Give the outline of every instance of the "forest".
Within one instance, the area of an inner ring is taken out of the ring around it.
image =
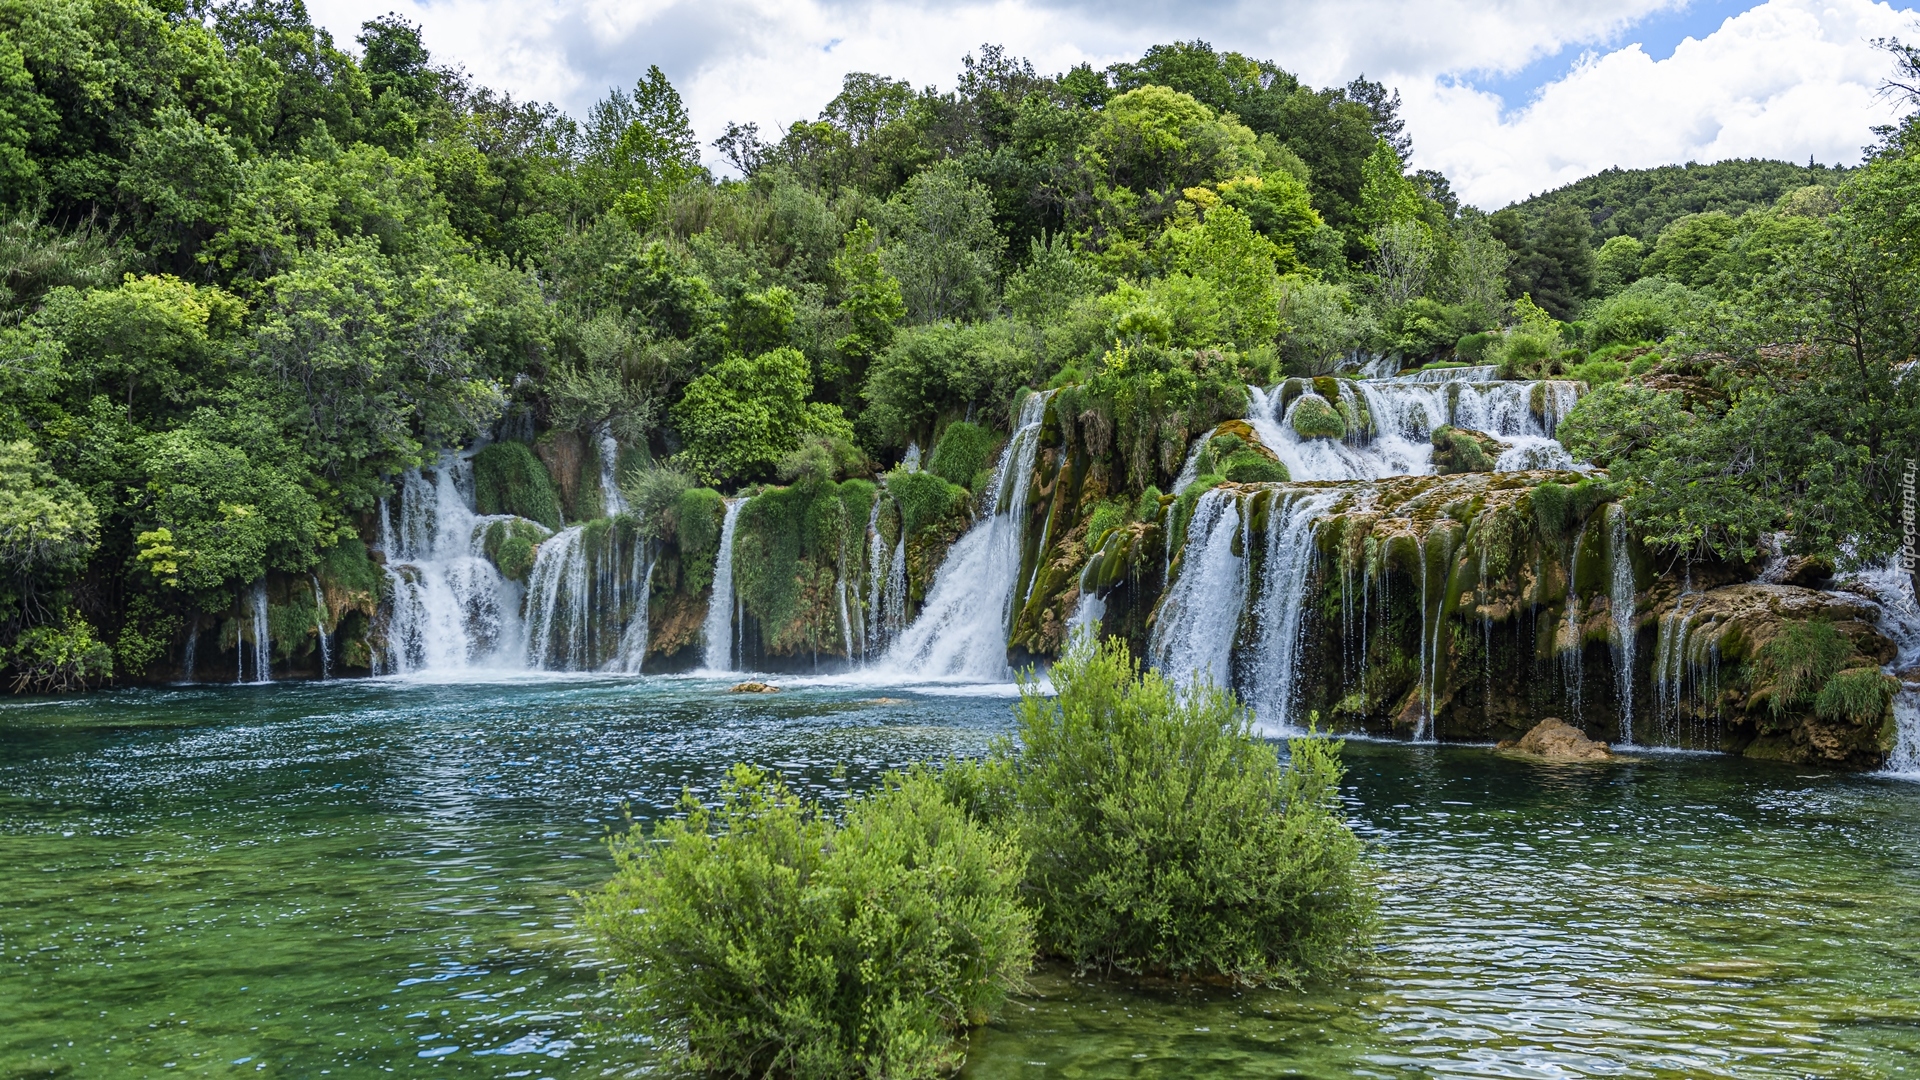
[[[61,690],[148,679],[201,614],[231,610],[267,574],[379,591],[369,545],[405,471],[486,444],[480,501],[552,527],[598,516],[602,502],[564,479],[601,439],[617,447],[622,496],[657,530],[750,486],[876,476],[927,446],[932,474],[974,496],[1024,390],[1077,387],[1105,402],[1116,446],[1161,414],[1231,415],[1247,386],[1396,365],[1496,364],[1503,377],[1562,377],[1591,387],[1559,431],[1573,454],[1607,469],[1646,544],[1674,558],[1750,560],[1777,535],[1791,552],[1848,567],[1885,560],[1900,546],[1900,471],[1920,450],[1920,381],[1905,377],[1920,350],[1920,122],[1882,129],[1856,169],[1755,160],[1607,172],[1490,214],[1461,203],[1442,174],[1416,169],[1397,93],[1369,79],[1315,89],[1275,65],[1194,41],[1152,47],[1136,61],[1047,75],[992,45],[968,55],[947,91],[855,72],[815,118],[776,132],[733,123],[709,149],[658,66],[578,118],[488,89],[424,48],[418,28],[393,15],[367,22],[350,44],[315,26],[300,0],[0,0],[0,664],[14,690]],[[1891,42],[1892,86],[1916,84],[1917,53]],[[1125,496],[1144,496],[1155,470],[1142,469]]]

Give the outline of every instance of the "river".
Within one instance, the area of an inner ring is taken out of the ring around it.
[[[869,688],[826,682],[770,695],[728,695],[719,681],[546,676],[440,684],[388,680],[109,692],[81,699],[0,701],[0,1076],[341,1075],[431,1071],[440,1076],[565,1077],[645,1074],[648,1047],[604,1034],[603,964],[576,925],[572,891],[594,887],[611,869],[601,838],[623,819],[665,813],[684,786],[708,793],[735,760],[766,766],[829,801],[912,759],[977,753],[1011,725],[1006,688]],[[1344,985],[1249,993],[1120,987],[1049,970],[972,1041],[970,1077],[1806,1077],[1891,1077],[1920,1074],[1920,784],[1696,755],[1654,754],[1591,767],[1532,764],[1471,747],[1349,743],[1348,807],[1381,875],[1383,925],[1372,964]]]

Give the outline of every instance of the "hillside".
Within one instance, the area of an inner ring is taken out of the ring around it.
[[[1586,211],[1593,226],[1595,246],[1613,236],[1626,234],[1651,245],[1665,225],[1684,215],[1717,210],[1736,217],[1750,209],[1770,207],[1782,194],[1810,184],[1836,186],[1850,171],[1841,167],[1763,159],[1741,159],[1705,164],[1668,165],[1644,169],[1608,169],[1565,186],[1530,197],[1507,208],[1532,221],[1544,219],[1556,206],[1571,203]]]

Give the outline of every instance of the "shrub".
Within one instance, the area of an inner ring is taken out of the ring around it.
[[[113,676],[112,650],[95,636],[94,628],[74,610],[68,608],[63,615],[63,622],[31,628],[20,633],[11,648],[0,649],[0,664],[14,673],[13,692],[18,693],[29,690],[40,693],[79,691]]]
[[[1815,698],[1815,709],[1820,718],[1836,720],[1843,719],[1857,725],[1873,724],[1884,716],[1898,687],[1897,680],[1874,667],[1862,667],[1839,671],[1827,680]]]
[[[562,523],[560,500],[546,469],[526,444],[518,442],[497,442],[485,447],[475,455],[473,463],[475,506],[480,514],[513,514],[539,523],[550,529],[559,529]]]
[[[998,440],[994,432],[980,425],[959,420],[947,426],[929,460],[927,471],[951,483],[971,487],[975,477],[989,466]]]
[[[535,562],[537,544],[549,536],[546,530],[524,521],[499,521],[489,526],[483,540],[483,550],[505,578],[523,582]]]
[[[1616,494],[1607,482],[1589,477],[1569,486],[1548,481],[1539,485],[1532,491],[1530,499],[1533,515],[1543,538],[1563,536],[1585,521],[1596,506],[1614,498]]]
[[[1032,919],[1015,898],[1022,869],[1016,848],[971,821],[927,770],[889,777],[879,792],[855,801],[841,826],[767,775],[739,765],[722,788],[720,807],[709,811],[689,792],[680,801],[685,817],[660,823],[647,838],[633,830],[611,841],[617,872],[606,888],[585,898],[585,921],[625,970],[616,982],[628,1007],[623,1017],[694,1071],[743,1077],[929,1077],[949,1071],[963,1059],[957,1033],[986,1021],[1008,992],[1019,986],[1032,954]]]
[[[1251,449],[1242,449],[1219,461],[1219,470],[1226,480],[1239,483],[1284,482],[1290,480],[1290,474],[1285,464]]]
[[[1376,900],[1362,867],[1360,843],[1344,822],[1337,800],[1340,744],[1309,738],[1290,741],[1290,763],[1283,769],[1274,746],[1252,735],[1250,714],[1226,692],[1209,685],[1182,694],[1155,672],[1141,673],[1122,640],[1076,644],[1051,670],[1054,698],[1028,683],[1017,708],[1019,751],[1000,745],[1020,833],[1029,845],[1028,893],[1037,906],[1043,949],[1080,966],[1185,976],[1222,976],[1243,984],[1296,983],[1310,973],[1350,959],[1371,928]]]
[[[1296,433],[1303,439],[1322,438],[1340,439],[1346,436],[1346,425],[1338,411],[1323,398],[1316,394],[1303,394],[1291,411],[1291,423]]]
[[[1841,666],[1852,651],[1849,643],[1826,620],[1791,623],[1761,647],[1756,658],[1756,673],[1761,681],[1771,683],[1770,711],[1777,716],[1796,706],[1815,699],[1816,693],[1839,674]],[[1830,706],[1842,705],[1853,692],[1842,688],[1829,701]]]
[[[1124,497],[1116,496],[1097,503],[1087,515],[1086,542],[1093,546],[1105,532],[1125,524],[1130,520],[1133,507],[1132,501]]]
[[[910,472],[896,470],[887,476],[886,489],[899,509],[905,533],[910,536],[954,513],[965,504],[966,491],[929,472]]]
[[[674,535],[673,520],[674,511],[684,492],[694,487],[692,476],[674,466],[657,464],[650,467],[631,470],[621,477],[620,483],[633,514],[639,521],[643,533],[652,538],[666,538]]]

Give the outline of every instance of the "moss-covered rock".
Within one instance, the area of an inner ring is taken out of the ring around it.
[[[957,420],[947,426],[928,461],[925,471],[950,483],[966,487],[978,493],[978,476],[989,471],[1000,438],[993,431],[981,425]]]
[[[1249,448],[1238,451],[1218,462],[1219,473],[1228,481],[1238,483],[1252,483],[1285,482],[1291,479],[1287,467],[1270,455]]]
[[[1326,438],[1333,439],[1343,439],[1347,432],[1347,427],[1339,412],[1323,397],[1316,393],[1305,393],[1290,409],[1289,418],[1295,433],[1302,439]]]
[[[490,523],[483,538],[483,552],[506,579],[524,582],[536,559],[536,547],[551,535],[549,530],[534,522],[520,518],[511,518]]]
[[[1443,425],[1434,429],[1430,439],[1434,449],[1432,459],[1437,474],[1448,475],[1470,472],[1492,472],[1499,456],[1509,448],[1507,444],[1488,434],[1468,429]]]
[[[551,530],[561,527],[561,507],[559,497],[546,468],[525,443],[501,442],[487,445],[474,456],[473,465],[475,508],[483,515],[511,514],[536,522]]]

